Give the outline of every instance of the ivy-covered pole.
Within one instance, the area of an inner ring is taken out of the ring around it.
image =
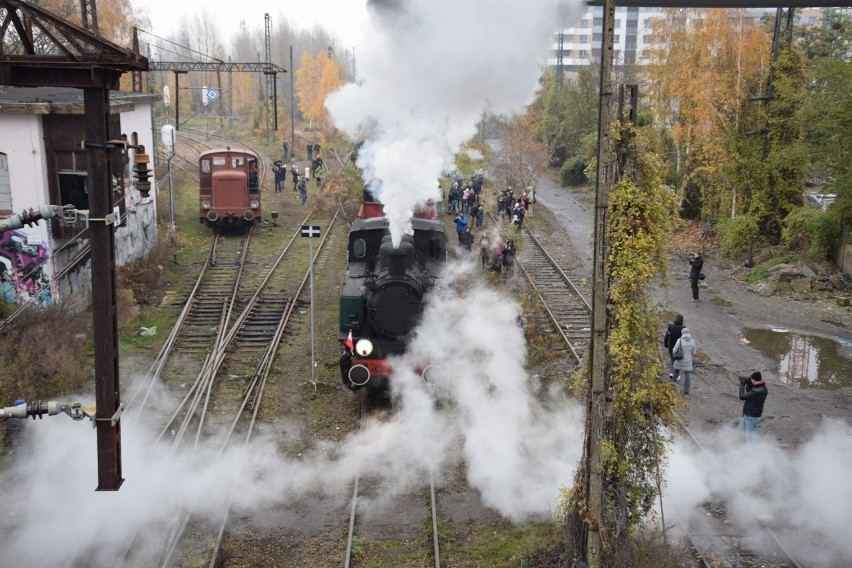
[[[587,517],[585,527],[585,560],[591,568],[599,568],[601,560],[601,523],[603,514],[602,467],[602,438],[606,408],[606,385],[607,271],[606,214],[613,173],[611,143],[612,69],[615,0],[605,0],[603,8],[603,27],[599,98],[598,137],[593,270],[592,326],[590,372],[587,422],[585,467],[589,477],[586,492]]]

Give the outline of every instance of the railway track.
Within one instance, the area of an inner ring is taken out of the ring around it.
[[[183,398],[165,422],[157,439],[158,444],[170,444],[173,452],[190,452],[194,456],[200,440],[226,433],[220,453],[233,444],[248,445],[263,396],[263,392],[275,355],[289,325],[301,318],[299,296],[304,293],[310,274],[302,248],[308,249],[306,240],[300,238],[300,226],[309,216],[295,226],[291,238],[276,251],[253,259],[250,239],[216,236],[206,261],[174,327],[140,388],[126,406],[135,420],[142,416],[154,384],[164,383],[182,394]],[[160,566],[174,565],[178,558],[203,558],[210,554],[210,526],[192,522],[192,514],[185,511],[176,519],[157,561]],[[316,264],[337,236],[331,229],[337,219],[335,214],[311,261]],[[212,567],[221,544],[228,515],[224,513],[214,548]],[[124,556],[126,564],[133,565],[141,559],[132,558],[132,542]],[[187,361],[195,361],[195,381],[186,381],[193,365]],[[178,360],[175,370],[169,364]]]
[[[564,238],[558,243],[553,242],[553,236],[536,235],[529,229],[524,229],[524,242],[526,246],[517,254],[517,264],[533,288],[538,294],[550,319],[559,332],[577,363],[581,362],[588,348],[591,334],[591,306],[583,295],[589,293],[587,285],[588,276],[581,273],[577,267],[567,265],[563,268],[551,252],[564,247]]]
[[[359,507],[359,502],[366,497],[373,496],[362,488],[360,472],[356,472],[353,483],[346,545],[343,560],[343,568],[349,568],[356,565],[367,565],[420,566],[427,565],[441,568],[440,536],[435,482],[433,472],[428,473],[427,507],[423,508],[423,494],[416,492],[408,492],[396,498],[406,502],[401,507],[392,507],[386,502],[380,511],[362,511]],[[361,413],[360,422],[362,430],[370,412],[368,391],[361,391]],[[429,537],[424,539],[424,526],[428,526]],[[363,485],[369,488],[375,485],[368,479]],[[424,479],[424,491],[427,483]],[[411,501],[417,505],[411,506]]]
[[[764,523],[757,523],[753,530],[746,532],[737,529],[736,524],[729,519],[725,503],[721,501],[703,503],[705,513],[699,526],[689,526],[685,539],[692,552],[698,566],[705,568],[802,568],[803,566],[787,549],[784,544],[771,527]],[[681,421],[678,425],[692,445],[703,451],[703,445]],[[771,555],[757,552],[756,542],[763,537],[765,541],[772,542],[774,551]]]
[[[570,242],[567,248],[564,235],[534,233],[530,228],[523,228],[523,241],[516,234],[515,239],[518,250],[515,263],[516,267],[541,301],[548,325],[555,329],[573,360],[579,365],[588,349],[591,335],[591,306],[587,299],[591,294],[590,282],[592,277],[584,270],[571,252]],[[507,240],[514,229],[509,222],[489,213],[489,221]]]

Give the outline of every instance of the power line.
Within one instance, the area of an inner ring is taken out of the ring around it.
[[[215,61],[218,62],[223,63],[222,59],[210,55],[196,50],[190,47],[178,43],[172,40],[167,39],[147,31],[139,29],[139,32],[146,34],[161,41],[168,43],[190,52]],[[157,48],[178,55],[185,55],[164,48],[157,43]]]

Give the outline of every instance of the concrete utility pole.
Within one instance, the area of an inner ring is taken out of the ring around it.
[[[289,49],[290,65],[290,85],[291,117],[291,137],[290,150],[295,156],[295,109],[294,86],[293,46],[291,45]]]
[[[603,11],[603,37],[601,54],[599,120],[598,126],[597,177],[596,185],[593,278],[591,357],[589,388],[588,425],[585,462],[588,473],[588,482],[586,498],[589,518],[585,526],[585,557],[590,568],[600,568],[601,543],[600,526],[603,514],[603,499],[601,453],[603,426],[608,404],[606,397],[607,301],[608,280],[605,268],[608,249],[606,236],[608,199],[612,184],[613,164],[610,123],[611,119],[613,53],[615,0],[605,0]]]
[[[275,74],[268,70],[263,70],[266,78],[265,87],[266,131],[266,139],[267,143],[271,142],[273,138],[273,131],[277,129],[277,108],[270,108],[275,98],[275,85],[276,81]],[[272,62],[271,39],[272,32],[270,27],[272,27],[270,14],[266,13],[264,18],[265,26],[264,36],[265,54],[265,63],[269,66]]]

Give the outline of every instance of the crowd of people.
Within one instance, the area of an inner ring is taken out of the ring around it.
[[[483,194],[484,172],[478,169],[466,184],[460,176],[456,175],[446,195],[447,202],[446,210],[448,215],[455,215],[454,221],[460,249],[473,254],[473,246],[476,239],[473,229],[483,229],[486,207]],[[478,252],[480,265],[483,272],[491,271],[506,277],[512,275],[517,251],[514,239],[498,239],[493,244],[488,232],[483,230],[480,234]],[[532,186],[516,197],[510,185],[499,194],[497,201],[498,220],[504,222],[510,218],[516,233],[521,230],[525,216],[529,215],[530,197]],[[437,203],[437,209],[439,214],[444,210],[443,203]],[[445,193],[442,188],[441,197],[444,198]]]
[[[282,158],[273,163],[272,171],[274,175],[274,185],[276,193],[282,192],[285,186],[288,172],[290,173],[294,192],[298,192],[298,198],[302,206],[306,206],[308,194],[308,185],[311,180],[315,181],[317,189],[322,186],[322,180],[325,170],[324,162],[319,152],[319,145],[314,145],[309,156],[310,165],[300,167],[294,156],[289,167]],[[284,149],[285,153],[285,159],[289,157],[288,147],[285,141]]]

